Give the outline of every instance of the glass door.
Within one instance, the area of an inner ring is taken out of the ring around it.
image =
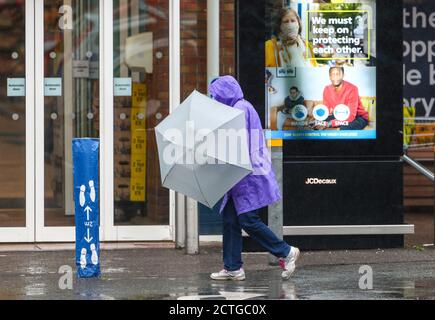
[[[34,39],[33,28],[34,9],[32,0],[5,0],[0,2],[0,141],[0,242],[28,242],[34,240],[34,211],[33,202],[34,160],[33,125],[34,121],[33,68],[33,43]]]
[[[0,242],[48,242],[75,241],[73,192],[72,139],[76,137],[100,138],[101,145],[100,162],[100,239],[104,241],[172,240],[172,218],[169,191],[161,187],[157,151],[154,136],[154,127],[169,113],[170,95],[170,13],[179,5],[179,1],[151,0],[2,0],[0,6]],[[177,68],[172,68],[171,72],[180,72]]]
[[[107,141],[113,141],[112,148],[108,142],[105,157],[109,158],[107,172],[113,173],[108,184],[113,187],[108,192],[106,199],[107,211],[112,213],[106,218],[106,239],[122,241],[139,240],[171,240],[170,198],[169,191],[161,186],[160,174],[154,127],[169,114],[170,98],[170,53],[169,46],[170,10],[175,1],[159,0],[104,0],[106,24],[103,26],[106,33],[105,44],[105,59],[108,63],[105,67],[112,72],[108,77],[112,91],[105,93],[105,104],[113,113],[107,116],[106,124],[110,130],[107,134]]]
[[[169,112],[169,13],[171,0],[36,0],[36,40],[36,184],[36,241],[74,241],[74,216],[71,139],[75,137],[85,137],[100,138],[100,209],[101,241],[171,240],[169,191],[161,187],[157,151],[153,129]]]
[[[36,39],[35,53],[36,57],[36,194],[36,241],[74,241],[74,215],[72,150],[72,139],[80,137],[100,138],[100,130],[99,112],[100,88],[100,0],[35,0],[36,23],[35,27]]]

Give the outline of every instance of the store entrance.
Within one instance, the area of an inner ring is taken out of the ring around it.
[[[163,28],[165,22],[169,27],[169,6],[160,7],[153,1],[125,0],[7,0],[0,3],[0,137],[0,242],[16,242],[75,241],[74,227],[75,219],[73,194],[72,139],[79,137],[99,138],[101,142],[100,167],[100,196],[101,202],[100,231],[102,240],[170,240],[169,213],[169,192],[161,188],[154,139],[153,127],[169,112],[169,52],[168,29]],[[104,24],[107,33],[100,32]]]
[[[34,211],[32,194],[33,174],[33,144],[32,135],[34,131],[33,124],[33,102],[31,94],[26,95],[26,84],[32,82],[32,77],[29,66],[32,62],[31,58],[32,54],[27,54],[31,50],[32,42],[29,38],[29,20],[26,24],[26,16],[34,14],[28,5],[30,1],[1,1],[0,7],[0,140],[0,241],[28,241],[32,239],[33,233],[30,227],[33,221]]]

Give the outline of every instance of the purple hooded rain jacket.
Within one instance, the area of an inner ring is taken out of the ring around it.
[[[252,104],[245,100],[242,90],[238,82],[231,76],[222,76],[213,81],[210,85],[209,91],[214,99],[224,104],[244,111],[248,133],[248,141],[251,163],[253,168],[253,172],[246,176],[229,191],[224,196],[219,212],[221,213],[228,201],[230,196],[232,198],[238,215],[247,212],[267,206],[279,200],[281,197],[278,184],[277,184],[270,157],[265,141],[264,134],[259,117]]]

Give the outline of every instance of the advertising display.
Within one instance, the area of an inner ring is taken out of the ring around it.
[[[376,82],[376,0],[314,1],[277,1],[269,0],[265,14],[266,37],[265,42],[265,109],[266,123],[272,139],[303,140],[326,139],[330,140],[355,139],[377,139],[377,120],[376,113],[377,105]]]
[[[403,96],[404,116],[404,144],[406,148],[426,148],[435,145],[434,135],[435,129],[435,92],[434,88],[435,82],[435,41],[434,37],[435,27],[435,1],[431,0],[408,0],[404,2],[403,19],[403,82],[404,92]]]
[[[282,214],[284,239],[302,249],[325,249],[403,247],[403,164],[400,158],[403,154],[403,35],[403,6],[400,0],[309,0],[238,0],[237,23],[238,55],[237,76],[244,91],[246,99],[252,102],[267,130],[265,134],[272,151],[282,163],[276,173],[282,180],[282,207],[262,209],[262,218],[266,221]],[[249,251],[261,250],[249,238],[244,241],[244,248]]]

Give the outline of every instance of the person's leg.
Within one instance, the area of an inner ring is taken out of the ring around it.
[[[354,121],[350,122],[349,125],[345,126],[340,126],[340,130],[362,130],[368,125],[368,121],[362,117],[358,116],[357,116]]]
[[[279,130],[283,130],[283,129],[285,122],[289,116],[289,115],[282,113],[284,112],[279,111],[278,113],[277,111],[277,129]]]
[[[242,257],[242,234],[241,227],[238,220],[236,210],[232,198],[230,198],[224,209],[222,213],[223,223],[223,254],[224,268],[228,271],[233,271],[238,270],[243,266]]]
[[[258,210],[254,210],[254,211],[243,213],[238,216],[239,221],[240,225],[249,235],[253,239],[257,242],[269,252],[279,258],[284,258],[288,256],[290,252],[291,247],[284,241],[280,239],[263,223],[258,214]]]

